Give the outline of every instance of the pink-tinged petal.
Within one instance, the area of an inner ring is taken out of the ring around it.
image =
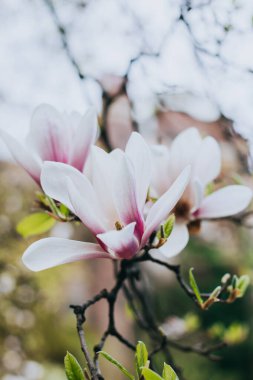
[[[119,222],[123,224],[123,225],[127,225],[133,222],[136,222],[136,234],[140,240],[144,230],[144,223],[142,214],[139,209],[137,201],[136,188],[136,184],[134,176],[134,171],[133,167],[131,163],[125,154],[121,154],[123,155],[118,155],[118,162],[117,167],[115,173],[115,177],[113,186],[114,194],[114,201],[115,205],[119,218]]]
[[[147,240],[152,233],[157,229],[162,222],[166,220],[166,219],[181,197],[189,181],[191,170],[189,165],[181,173],[171,186],[153,205],[150,209],[147,216],[145,230],[142,241],[142,245],[146,244]]]
[[[68,165],[61,163],[49,162],[45,162],[42,167],[41,176],[41,185],[45,193],[52,198],[59,201],[65,205],[73,212],[74,212],[73,206],[70,200],[68,190],[66,184],[66,178],[68,178],[80,189],[85,188],[87,182],[83,175],[76,169]]]
[[[233,215],[238,213],[244,210],[248,206],[252,199],[252,193],[251,189],[245,186],[237,185],[231,185],[216,191],[204,199],[199,210],[196,211],[194,215],[197,218],[204,219],[225,217]]]
[[[194,163],[192,176],[200,180],[204,187],[205,186],[212,181],[219,175],[221,168],[221,151],[219,145],[215,139],[211,137],[206,137],[202,142],[197,154],[196,158]]]
[[[172,175],[174,179],[185,167],[193,162],[196,156],[201,145],[202,140],[200,134],[196,128],[188,128],[179,134],[174,140],[171,146],[170,158]]]
[[[72,181],[70,178],[66,178],[66,185],[69,196],[69,198],[74,210],[74,213],[79,217],[83,224],[87,226],[94,235],[105,232],[106,230],[106,221],[101,209],[97,198],[93,188],[88,179],[84,175],[83,184],[82,188],[79,187],[77,182]]]
[[[167,241],[163,246],[159,248],[159,252],[161,252],[166,258],[170,258],[175,256],[181,252],[186,246],[189,240],[189,234],[187,226],[184,224],[178,224],[176,223],[173,228],[172,232]],[[153,252],[155,255],[155,250]]]
[[[31,121],[31,128],[28,136],[27,141],[33,150],[36,151],[43,161],[53,161],[67,163],[68,161],[69,148],[71,141],[70,128],[68,128],[59,112],[53,107],[49,105],[43,104],[38,106],[34,112]]]
[[[150,149],[142,137],[139,133],[133,132],[130,137],[127,144],[125,151],[133,165],[136,185],[137,202],[140,210],[142,211],[147,198],[147,195],[151,180],[151,169],[152,165]]]
[[[110,255],[102,249],[100,245],[92,243],[82,242],[59,238],[46,238],[37,241],[28,248],[23,255],[22,260],[26,267],[33,271],[38,271],[46,269],[63,264],[80,260],[87,259],[106,258],[110,258]]]
[[[0,130],[0,137],[4,141],[13,157],[18,164],[22,166],[35,181],[40,185],[40,178],[41,168],[42,162],[32,153],[31,153],[24,148],[19,142],[7,133],[2,130]]]
[[[98,234],[97,237],[107,248],[109,253],[115,255],[115,257],[123,259],[130,259],[138,252],[139,246],[138,240],[135,236],[135,229],[136,223],[132,223],[120,230],[113,230],[102,234]]]
[[[79,123],[74,135],[70,152],[69,164],[81,171],[83,171],[91,147],[95,142],[98,132],[97,116],[94,108],[90,108],[82,117]]]

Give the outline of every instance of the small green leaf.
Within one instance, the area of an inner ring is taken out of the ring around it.
[[[150,369],[146,367],[145,366],[142,370],[142,375],[145,379],[146,380],[162,380],[162,377]]]
[[[173,229],[175,221],[175,215],[173,214],[169,216],[169,217],[161,227],[161,228],[157,233],[157,238],[159,239],[163,238],[167,240],[170,235]]]
[[[237,282],[237,289],[241,290],[240,291],[240,294],[236,297],[240,298],[243,297],[243,296],[245,293],[250,283],[250,279],[248,275],[244,275],[240,277]]]
[[[203,301],[200,295],[200,292],[194,276],[193,273],[194,268],[191,268],[189,271],[189,279],[190,285],[194,293],[199,304],[202,305],[203,303]]]
[[[142,370],[141,370],[146,364],[148,360],[148,352],[145,344],[141,341],[139,341],[136,347],[136,352],[135,356],[136,368],[138,376],[140,377],[141,375]]]
[[[63,204],[61,204],[59,208],[60,211],[62,215],[66,217],[69,216],[69,209]]]
[[[80,365],[77,360],[71,353],[67,352],[67,353],[64,359],[65,372],[68,380],[85,380],[83,371]]]
[[[209,195],[214,192],[215,188],[214,189],[214,185],[212,182],[208,184],[205,189],[205,194],[206,196]]]
[[[165,363],[164,364],[163,372],[162,376],[164,380],[178,380],[177,374],[175,372],[170,365],[169,365]]]
[[[16,228],[17,232],[22,236],[25,238],[35,235],[44,233],[51,229],[54,225],[55,223],[55,219],[54,219],[49,215],[45,213],[34,213],[23,218],[18,224]]]
[[[164,230],[165,238],[168,238],[170,235],[173,229],[175,221],[175,215],[173,214],[171,215],[170,215],[168,219],[166,221],[164,225]]]
[[[114,365],[126,376],[130,379],[133,380],[135,380],[135,377],[122,365],[115,359],[110,355],[107,353],[103,351],[98,352],[106,359]]]

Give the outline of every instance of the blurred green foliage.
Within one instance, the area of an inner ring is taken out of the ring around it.
[[[33,209],[33,202],[37,188],[22,170],[11,165],[0,164],[0,223],[1,231],[0,260],[0,362],[0,378],[4,380],[56,380],[65,379],[63,359],[68,349],[84,365],[75,328],[75,319],[68,305],[78,300],[83,300],[89,298],[89,292],[93,292],[93,282],[98,282],[96,286],[102,288],[109,285],[102,283],[93,273],[92,262],[73,264],[38,273],[29,272],[21,262],[22,253],[29,244],[37,238],[31,237],[24,240],[16,232],[17,223]],[[154,310],[163,328],[178,339],[183,336],[186,341],[191,342],[214,340],[222,337],[230,345],[222,353],[222,360],[214,363],[194,354],[186,354],[173,350],[173,354],[179,366],[184,368],[184,378],[191,380],[253,380],[252,302],[252,291],[251,286],[245,296],[232,304],[215,304],[207,311],[201,311],[187,297],[175,281],[173,274],[155,267],[146,269],[146,279],[151,295],[150,299]],[[252,231],[236,227],[230,223],[222,222],[216,225],[215,235],[209,243],[199,238],[192,238],[189,246],[175,262],[181,260],[185,278],[188,279],[189,268],[194,267],[194,273],[201,291],[205,292],[212,291],[225,273],[234,273],[240,276],[246,273],[252,279],[253,256],[252,251]],[[98,339],[102,322],[108,315],[103,304],[92,322],[88,319],[86,326],[87,339],[91,347]],[[133,317],[123,302],[120,307],[126,330],[133,341],[141,339],[149,345],[147,338],[135,327],[133,336]],[[107,344],[106,351],[114,354],[116,349],[122,357],[121,361],[128,368],[134,367],[134,356],[124,348],[119,351],[114,339]],[[158,369],[162,369],[164,358],[158,355],[155,364]],[[110,376],[115,373],[109,369]],[[116,372],[117,379],[121,378]]]

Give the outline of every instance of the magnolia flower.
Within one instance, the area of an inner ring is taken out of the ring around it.
[[[196,128],[189,128],[178,135],[173,142],[169,150],[166,146],[154,146],[152,150],[153,163],[154,167],[150,196],[155,197],[159,197],[165,192],[180,172],[186,165],[191,164],[191,177],[188,185],[181,199],[177,204],[173,211],[176,217],[176,223],[169,240],[159,250],[167,257],[171,257],[182,251],[187,244],[189,239],[189,234],[188,227],[200,227],[200,219],[208,219],[226,217],[239,213],[248,206],[252,198],[252,192],[247,186],[235,185],[227,186],[211,193],[210,195],[205,195],[206,186],[212,182],[219,174],[221,169],[221,151],[219,146],[215,139],[209,136],[202,139]]]
[[[89,109],[82,117],[78,112],[74,112],[69,115],[60,113],[50,105],[40,105],[35,111],[31,120],[31,128],[26,140],[26,147],[22,146],[17,140],[2,130],[0,130],[0,136],[6,144],[17,163],[21,165],[40,186],[40,177],[42,165],[44,161],[50,161],[66,163],[81,171],[83,171],[91,146],[95,142],[98,130],[97,125],[96,115],[93,109]]]
[[[65,263],[82,259],[95,258],[130,259],[136,255],[147,243],[151,235],[167,217],[182,195],[187,185],[190,175],[189,167],[185,168],[162,196],[149,209],[147,214],[144,210],[151,178],[151,155],[148,147],[141,136],[137,133],[132,133],[124,152],[118,149],[113,151],[109,154],[96,146],[92,146],[91,159],[91,173],[89,178],[74,168],[66,164],[49,162],[45,163],[42,170],[41,183],[46,194],[66,205],[89,229],[96,238],[97,243],[91,243],[54,238],[46,238],[32,244],[23,255],[23,261],[28,268],[37,271]]]

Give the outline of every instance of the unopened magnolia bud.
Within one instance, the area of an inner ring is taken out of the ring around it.
[[[229,279],[231,278],[231,274],[227,273],[225,274],[224,274],[221,280],[222,285],[223,284],[226,284]]]

